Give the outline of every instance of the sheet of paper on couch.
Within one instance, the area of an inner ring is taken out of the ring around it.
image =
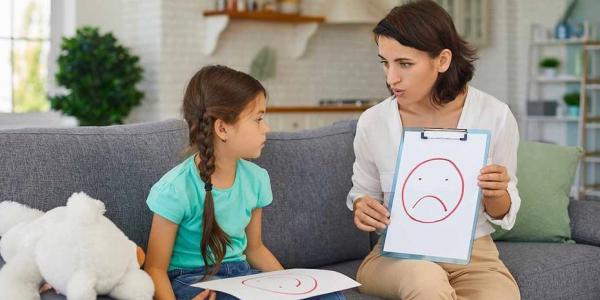
[[[192,286],[218,291],[230,294],[241,299],[303,299],[356,287],[361,285],[359,283],[344,275],[335,271],[311,269],[290,269],[280,271],[268,272],[252,275],[202,282]]]

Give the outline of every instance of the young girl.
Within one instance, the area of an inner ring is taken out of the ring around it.
[[[145,270],[151,275],[156,287],[155,299],[203,299],[207,297],[223,299],[234,298],[227,294],[204,291],[191,285],[201,281],[254,274],[263,271],[283,270],[282,266],[261,240],[261,222],[262,208],[270,204],[272,200],[270,181],[266,170],[241,158],[257,158],[265,144],[267,133],[270,129],[263,119],[266,111],[266,91],[260,83],[249,75],[221,66],[207,66],[198,71],[191,79],[187,87],[183,102],[183,115],[189,126],[190,145],[196,153],[168,172],[153,186],[147,200],[147,204],[154,214],[149,240]],[[325,296],[339,298],[341,294],[330,294]]]
[[[488,160],[492,163],[482,169],[478,180],[484,196],[478,220],[470,263],[466,265],[437,263],[421,260],[397,259],[381,256],[381,243],[377,244],[360,266],[357,275],[361,292],[393,299],[520,299],[520,294],[515,280],[501,260],[496,247],[490,235],[494,230],[491,224],[497,224],[508,230],[513,226],[521,202],[516,186],[516,158],[519,136],[516,121],[506,104],[487,94],[467,85],[474,73],[475,51],[458,36],[450,16],[433,1],[417,1],[393,9],[374,29],[379,54],[392,96],[363,113],[359,119],[354,143],[356,160],[354,165],[353,186],[348,196],[348,207],[354,210],[354,223],[360,229],[366,231],[383,230],[390,223],[389,214],[386,208],[392,188],[396,155],[403,127],[476,128],[489,129],[493,136]]]

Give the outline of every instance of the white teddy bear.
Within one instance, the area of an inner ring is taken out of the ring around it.
[[[15,202],[0,202],[0,254],[6,262],[0,273],[0,299],[40,299],[39,289],[44,280],[58,292],[65,295],[70,300],[96,299],[97,295],[108,295],[117,299],[152,299],[155,290],[150,276],[140,269],[137,256],[137,246],[104,215],[105,209],[103,202],[96,200],[82,192],[73,194],[68,200],[66,207],[57,207],[45,213]]]

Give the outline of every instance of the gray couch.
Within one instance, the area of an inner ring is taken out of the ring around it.
[[[76,191],[83,191],[106,202],[107,216],[133,240],[142,246],[146,245],[152,215],[144,203],[151,185],[182,159],[181,150],[186,146],[187,129],[183,121],[173,121],[99,128],[87,127],[64,129],[24,129],[0,131],[0,200],[17,201],[44,210],[65,204],[66,198]],[[346,195],[351,186],[352,165],[354,158],[352,147],[356,122],[341,122],[329,127],[296,133],[271,133],[262,157],[256,162],[267,169],[271,177],[274,201],[264,212],[263,229],[264,241],[286,267],[321,268],[335,270],[354,277],[362,258],[367,255],[374,238],[354,228],[351,212],[345,206]],[[570,206],[574,244],[526,243],[498,243],[502,258],[518,281],[524,299],[600,299],[600,203],[588,201],[573,201]],[[376,299],[351,290],[346,292],[348,299]],[[45,293],[43,299],[61,299],[62,297]]]

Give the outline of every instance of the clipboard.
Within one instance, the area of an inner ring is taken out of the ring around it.
[[[391,223],[386,229],[382,237],[381,255],[388,257],[423,260],[446,263],[469,264],[481,204],[482,192],[477,183],[480,169],[487,165],[491,134],[489,130],[475,129],[423,128],[404,128],[398,151],[393,182],[388,205]]]

